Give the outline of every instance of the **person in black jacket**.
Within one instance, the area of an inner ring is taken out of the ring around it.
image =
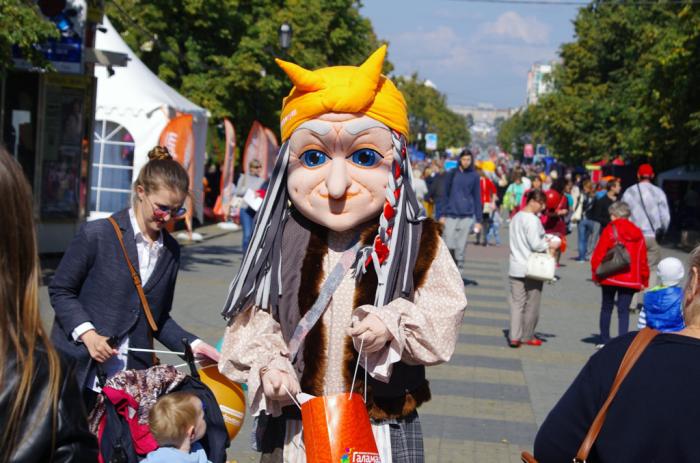
[[[433,214],[434,219],[442,215],[445,208],[445,204],[447,199],[447,188],[452,176],[452,172],[444,171],[443,171],[434,175],[429,185],[426,199],[433,202],[434,205]]]
[[[700,421],[700,404],[697,400],[697,386],[700,382],[700,365],[697,360],[700,355],[700,246],[691,253],[689,264],[690,271],[684,292],[685,298],[683,312],[687,327],[678,332],[658,334],[632,368],[612,401],[604,423],[587,461],[601,463],[664,462],[687,463],[700,461],[700,441],[697,437],[697,426]],[[534,447],[535,457],[539,463],[555,463],[572,461],[595,417],[607,398],[615,376],[627,349],[636,333],[629,333],[613,340],[591,357],[570,387],[548,415],[537,434]]]
[[[0,216],[6,220],[0,231],[0,426],[3,435],[0,441],[0,463],[59,462],[97,462],[97,442],[88,429],[84,410],[71,365],[60,358],[41,323],[38,298],[39,268],[30,188],[20,167],[4,149],[0,148]]]
[[[607,190],[605,194],[595,199],[590,212],[590,218],[594,223],[593,229],[589,243],[589,249],[594,249],[601,231],[610,223],[611,219],[609,212],[608,212],[610,205],[618,200],[619,195],[621,191],[621,184],[619,179],[612,179],[606,186]]]
[[[122,248],[112,223],[103,219],[84,224],[67,249],[49,286],[49,294],[56,317],[51,335],[57,349],[76,360],[78,381],[82,389],[88,409],[92,407],[99,387],[96,378],[98,362],[108,377],[123,369],[143,369],[152,366],[155,357],[150,353],[131,349],[153,349],[153,338],[159,339],[169,350],[182,351],[182,338],[187,339],[196,355],[218,361],[219,356],[215,349],[178,325],[170,316],[179,264],[180,246],[164,228],[169,221],[185,215],[184,203],[190,186],[187,172],[163,147],[156,147],[149,154],[150,161],[143,167],[135,181],[132,208],[115,213],[112,217],[120,230],[129,259],[143,288],[149,309],[142,304]]]

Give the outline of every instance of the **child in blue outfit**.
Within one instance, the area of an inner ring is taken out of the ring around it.
[[[152,408],[149,414],[149,427],[160,448],[148,454],[145,463],[210,463],[204,450],[199,442],[206,432],[206,424],[201,400],[194,394],[186,392],[175,392],[161,397]]]
[[[657,267],[657,272],[661,285],[647,291],[644,295],[643,308],[639,316],[638,329],[648,326],[663,332],[672,332],[679,331],[685,327],[682,311],[683,291],[679,284],[684,277],[684,268],[682,263],[678,258],[669,257],[660,261]]]

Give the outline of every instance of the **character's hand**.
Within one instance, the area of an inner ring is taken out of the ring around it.
[[[480,223],[475,223],[473,229],[474,227],[474,233],[479,234],[477,233],[481,233],[482,229],[482,227]]]
[[[363,338],[362,350],[366,353],[371,353],[376,352],[383,348],[392,338],[392,336],[383,321],[377,316],[373,314],[368,314],[361,322],[355,323],[352,327],[347,330],[347,334],[352,337],[358,342],[354,345],[358,346]]]
[[[263,368],[260,374],[264,393],[267,399],[271,400],[286,401],[291,401],[289,394],[295,397],[301,390],[299,383],[296,377],[291,375],[285,371],[274,368],[267,369]]]
[[[114,355],[118,353],[116,349],[110,346],[108,342],[109,338],[98,334],[96,330],[92,329],[82,334],[80,338],[88,349],[91,358],[100,363],[103,363]]]
[[[441,225],[445,225],[446,221],[446,218],[443,216],[438,219],[438,221]]]
[[[194,346],[192,347],[192,351],[195,356],[195,358],[204,364],[214,363],[218,363],[220,358],[220,354],[215,348],[208,344],[202,341],[196,342]]]

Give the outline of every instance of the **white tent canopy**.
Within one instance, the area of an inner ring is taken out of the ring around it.
[[[97,90],[91,192],[90,219],[103,217],[126,205],[124,201],[131,184],[146,161],[148,151],[158,144],[159,136],[171,117],[178,113],[187,113],[193,116],[195,179],[202,179],[204,172],[208,112],[190,101],[163,82],[134,54],[105,15],[103,23],[106,32],[97,32],[96,49],[128,54],[129,59],[127,67],[114,68],[114,74],[110,77],[107,67],[95,66],[95,75],[98,80]],[[195,192],[197,215],[201,221],[203,196],[200,181],[190,187]]]

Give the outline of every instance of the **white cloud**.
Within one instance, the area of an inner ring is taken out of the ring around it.
[[[483,40],[485,39],[504,38],[519,40],[528,44],[545,44],[549,41],[550,27],[539,21],[534,17],[524,17],[513,11],[507,11],[499,16],[495,21],[484,23],[477,31],[476,38]]]
[[[449,26],[440,26],[431,30],[419,30],[403,33],[392,39],[390,48],[393,54],[399,58],[396,62],[402,62],[421,72],[423,77],[429,77],[431,73],[424,73],[425,69],[455,70],[460,68],[469,61],[472,54],[466,44],[465,40],[461,37]]]
[[[417,71],[422,79],[429,79],[443,92],[447,93],[451,103],[469,103],[489,98],[485,95],[494,92],[494,85],[501,88],[494,93],[522,93],[524,101],[527,72],[532,62],[554,58],[555,50],[548,43],[549,27],[533,18],[525,18],[508,11],[492,22],[484,22],[469,30],[456,29],[447,25],[438,25],[430,29],[418,28],[389,37],[390,60],[395,64],[395,72],[400,75],[408,75]]]
[[[478,10],[473,10],[455,9],[452,5],[449,7],[444,7],[436,8],[431,15],[439,20],[458,21],[479,21],[483,19],[483,13]]]

